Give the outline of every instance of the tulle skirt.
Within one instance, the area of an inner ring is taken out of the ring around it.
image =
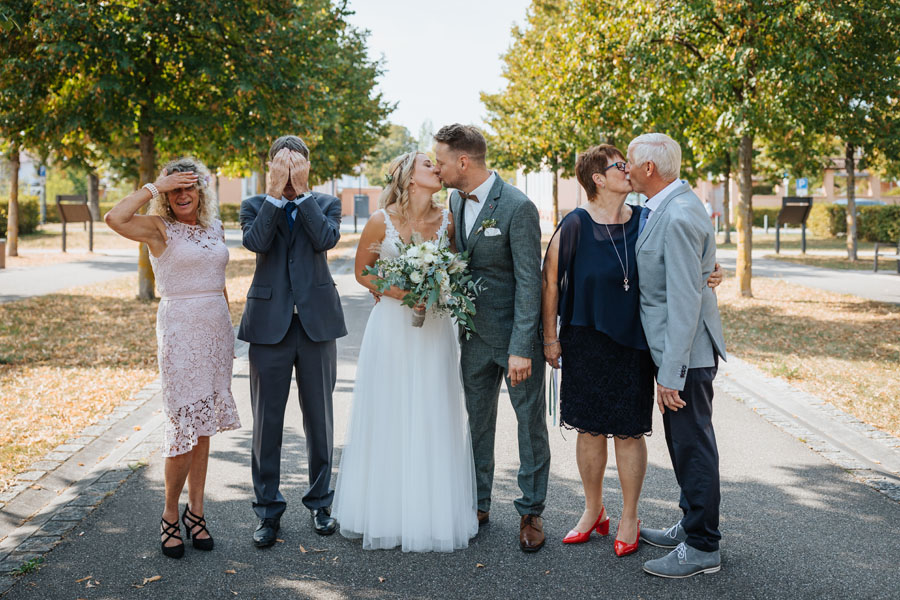
[[[459,351],[456,328],[451,319],[428,315],[422,328],[411,326],[412,310],[393,299],[384,298],[372,309],[360,349],[354,398],[348,432],[339,467],[333,511],[340,524],[341,534],[349,538],[362,538],[363,549],[386,549],[401,546],[403,551],[448,551],[467,547],[469,539],[477,533],[475,474],[470,433],[459,369]]]

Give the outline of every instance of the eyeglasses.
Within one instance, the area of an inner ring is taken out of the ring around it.
[[[620,161],[612,164],[608,166],[604,169],[604,173],[610,169],[615,167],[616,168],[621,172],[625,172],[626,168],[626,163],[622,161]]]

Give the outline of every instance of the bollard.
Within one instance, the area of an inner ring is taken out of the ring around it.
[[[5,268],[5,256],[6,248],[5,250],[6,242],[6,238],[0,238],[0,269]]]
[[[768,234],[769,227],[768,222],[768,215],[766,214],[764,214],[764,229],[766,234]]]

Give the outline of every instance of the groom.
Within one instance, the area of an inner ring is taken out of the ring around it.
[[[543,350],[537,334],[541,300],[541,262],[539,217],[535,205],[523,194],[486,167],[486,141],[476,127],[455,124],[441,128],[434,137],[437,172],[445,186],[456,189],[449,198],[455,225],[457,250],[470,252],[469,266],[475,279],[482,279],[486,291],[476,299],[475,333],[469,340],[461,339],[461,367],[472,438],[477,485],[479,525],[488,523],[494,470],[494,445],[500,385],[504,377],[518,423],[519,466],[518,481],[522,496],[513,502],[521,517],[519,541],[523,552],[539,551],[545,540],[541,515],[544,508],[549,471],[550,455],[545,413]]]
[[[661,577],[679,578],[720,571],[719,542],[721,536],[718,529],[720,496],[718,453],[712,421],[713,384],[719,357],[725,358],[725,346],[715,292],[705,284],[715,266],[716,244],[714,230],[701,202],[687,183],[680,181],[681,150],[677,142],[664,134],[650,133],[635,138],[628,146],[626,170],[635,191],[648,197],[641,219],[641,232],[635,245],[640,281],[641,320],[657,371],[657,402],[662,413],[666,440],[676,479],[681,489],[680,504],[684,516],[667,530],[640,528],[640,540],[652,545],[675,549],[665,557],[645,562],[644,571]]]
[[[253,416],[252,473],[255,495],[253,507],[259,521],[252,538],[257,548],[274,545],[286,502],[279,489],[284,415],[292,377],[296,377],[307,447],[309,486],[301,502],[310,510],[314,532],[327,536],[337,529],[336,520],[330,516],[333,437],[332,395],[336,380],[336,338],[347,335],[339,296],[328,268],[326,254],[340,239],[341,203],[337,197],[308,191],[309,151],[305,143],[297,136],[282,136],[270,148],[266,193],[243,200],[240,213],[244,247],[256,253],[256,268],[237,338],[249,342],[250,383]]]

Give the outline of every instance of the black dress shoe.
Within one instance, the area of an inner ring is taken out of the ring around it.
[[[336,519],[330,516],[330,507],[324,507],[319,509],[311,509],[311,513],[314,531],[320,535],[331,535],[337,530],[338,524]]]
[[[260,548],[272,546],[276,540],[276,535],[280,528],[280,518],[266,518],[260,519],[257,527],[253,535],[253,542],[256,547]]]

